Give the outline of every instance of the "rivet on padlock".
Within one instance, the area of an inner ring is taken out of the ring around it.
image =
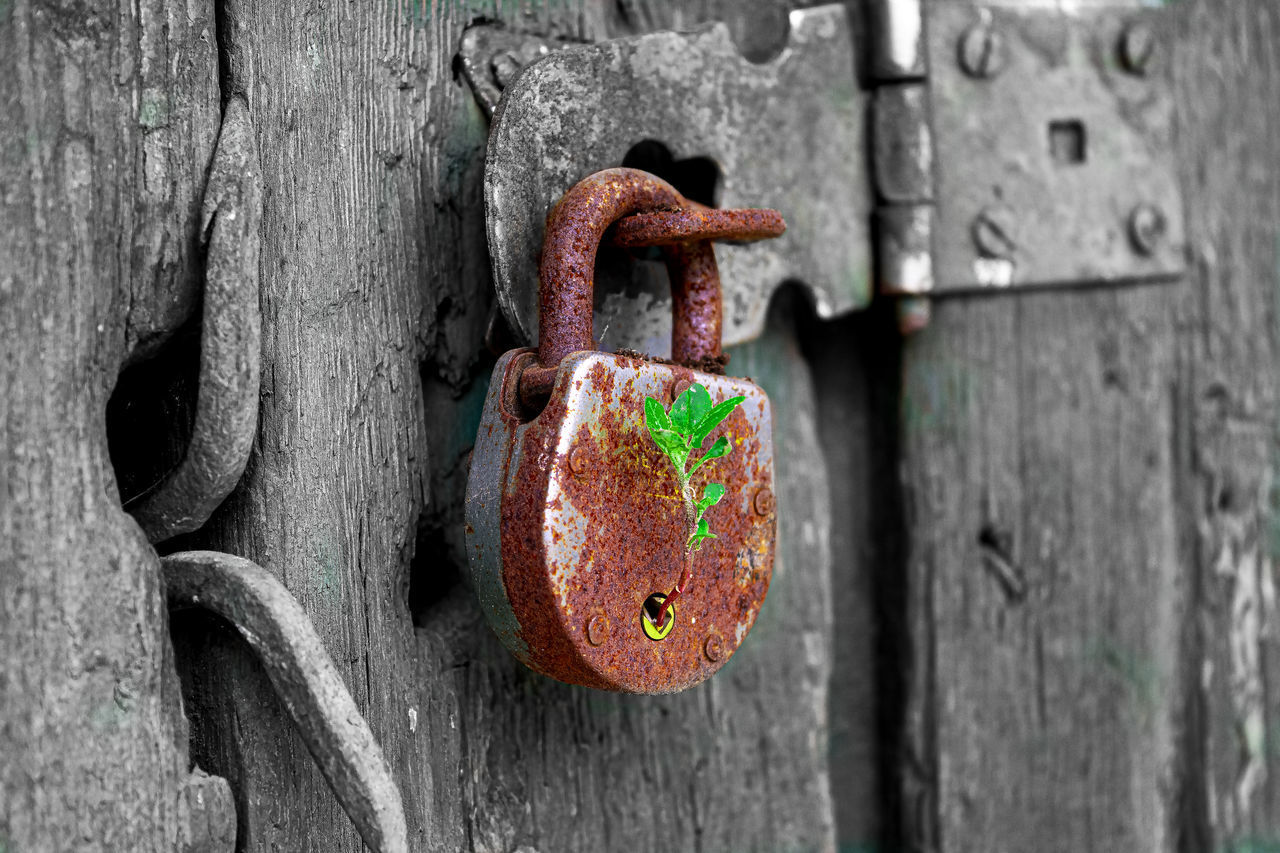
[[[657,177],[632,169],[611,169],[590,176],[567,192],[549,216],[540,272],[540,338],[538,350],[509,351],[495,368],[472,458],[467,497],[467,536],[473,582],[490,623],[503,642],[526,666],[559,680],[602,689],[640,693],[670,693],[701,683],[727,661],[752,628],[772,574],[776,518],[771,497],[774,491],[770,403],[763,391],[749,381],[709,372],[723,366],[720,341],[721,293],[711,239],[753,240],[780,234],[784,226],[776,211],[707,209],[690,203]],[[597,246],[613,224],[612,241],[621,246],[661,245],[673,285],[673,364],[596,351],[591,335],[593,271]],[[645,398],[669,403],[679,383],[703,386],[714,403],[743,397],[708,437],[725,437],[730,451],[702,468],[677,475],[646,429]],[[724,496],[704,511],[715,534],[693,552],[678,477],[723,484]]]

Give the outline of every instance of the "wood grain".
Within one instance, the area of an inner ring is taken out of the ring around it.
[[[1236,0],[1228,3],[1196,3],[1177,8],[1173,61],[1181,122],[1180,155],[1193,243],[1194,289],[1181,303],[1177,344],[1180,361],[1178,415],[1183,444],[1180,529],[1193,582],[1194,604],[1186,623],[1189,730],[1184,761],[1187,769],[1184,849],[1239,851],[1276,849],[1280,844],[1279,729],[1275,698],[1278,669],[1275,602],[1277,419],[1277,289],[1280,284],[1280,144],[1280,119],[1275,108],[1280,76],[1280,13],[1272,3]]]
[[[104,409],[123,362],[169,335],[194,306],[201,267],[195,252],[200,200],[220,117],[211,5],[138,2],[98,11],[75,3],[0,3],[0,151],[0,424],[0,848],[7,850],[226,850],[229,797],[224,780],[189,772],[186,734],[167,631],[158,560],[135,522],[123,513],[107,452]]]
[[[1173,48],[1158,57],[1172,66],[1178,86],[1181,167],[1194,260],[1188,277],[1175,286],[942,303],[929,330],[906,344],[901,412],[909,539],[907,584],[911,675],[899,764],[904,836],[918,850],[1256,850],[1275,844],[1275,792],[1269,769],[1267,689],[1274,671],[1267,626],[1274,609],[1270,535],[1275,424],[1276,150],[1275,143],[1276,15],[1268,3],[1167,3]]]

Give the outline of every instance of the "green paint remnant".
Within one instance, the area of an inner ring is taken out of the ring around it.
[[[118,729],[125,723],[135,704],[135,695],[131,689],[122,683],[116,683],[110,701],[104,702],[94,708],[89,715],[90,725],[98,729]]]
[[[1255,837],[1248,837],[1237,839],[1229,840],[1225,845],[1219,848],[1219,853],[1280,853],[1280,840]]]
[[[393,4],[400,10],[407,21],[415,28],[424,28],[429,22],[431,18],[431,0],[392,0]]]
[[[901,407],[902,425],[908,432],[917,433],[932,432],[942,430],[949,436],[960,426],[959,416],[968,404],[972,391],[972,377],[967,367],[958,361],[944,361],[930,364],[922,359],[910,360],[904,383]]]
[[[140,105],[138,118],[140,125],[148,129],[155,129],[169,125],[169,107],[167,97],[162,93],[149,90],[143,94]]]
[[[1089,657],[1101,663],[1105,668],[1118,676],[1129,688],[1146,715],[1154,714],[1158,710],[1162,683],[1162,678],[1157,666],[1146,658],[1103,639],[1096,644]]]
[[[853,294],[856,302],[862,308],[870,303],[872,297],[871,290],[871,271],[868,263],[856,266],[847,271],[849,286],[849,292]]]
[[[1261,714],[1250,713],[1245,715],[1242,723],[1243,737],[1247,757],[1251,760],[1263,757],[1267,747],[1267,738],[1266,727]]]
[[[488,121],[468,89],[459,90],[449,117],[442,148],[443,182],[447,197],[461,198],[474,187],[481,186],[485,149],[488,137]]]
[[[322,51],[320,45],[313,41],[308,47],[306,51],[308,57],[309,57],[312,69],[317,71],[320,67],[322,62]]]
[[[1266,549],[1268,555],[1273,559],[1280,559],[1280,446],[1276,446],[1280,439],[1280,434],[1273,438],[1271,470],[1272,474],[1271,483],[1268,493],[1268,513],[1265,521]]]
[[[0,24],[8,23],[12,16],[13,5],[12,0],[0,0]],[[0,842],[0,853],[4,853],[5,849],[2,842]]]
[[[340,596],[342,585],[342,574],[341,570],[342,556],[341,549],[329,542],[322,542],[317,549],[317,561],[319,569],[317,579],[319,583],[318,589],[327,601],[333,602]]]

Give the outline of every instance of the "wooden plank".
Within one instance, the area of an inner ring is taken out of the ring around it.
[[[196,302],[198,208],[220,118],[211,6],[138,2],[101,10],[22,2],[0,4],[0,151],[0,407],[0,783],[0,850],[226,850],[230,799],[224,781],[190,771],[157,558],[137,526],[122,510],[108,455],[104,411],[123,363],[170,334]]]
[[[889,849],[895,789],[885,781],[893,766],[892,744],[901,702],[901,625],[896,616],[902,611],[902,526],[897,444],[897,411],[900,373],[899,347],[892,305],[882,303],[867,311],[829,323],[810,321],[801,327],[805,353],[813,371],[818,406],[819,438],[830,486],[833,637],[830,689],[828,699],[830,735],[829,766],[838,849],[852,853]]]
[[[907,579],[912,662],[902,769],[908,835],[921,849],[1168,850],[1175,821],[1180,683],[1180,622],[1185,606],[1186,577],[1178,554],[1173,493],[1174,289],[1150,288],[1121,292],[1079,292],[941,304],[929,330],[906,345],[902,413],[909,547]]]
[[[457,849],[458,829],[432,825],[425,813],[436,749],[418,715],[423,687],[415,678],[415,637],[407,600],[408,571],[425,494],[428,458],[419,370],[427,342],[440,332],[436,306],[482,283],[479,261],[461,262],[456,211],[451,211],[451,157],[481,144],[449,65],[466,16],[456,4],[292,5],[248,0],[220,5],[225,88],[245,98],[257,136],[265,182],[262,238],[263,390],[259,439],[241,486],[197,540],[210,547],[251,558],[278,576],[307,611],[387,757],[403,796],[413,849]],[[240,849],[362,850],[362,846],[251,654],[236,639],[194,621],[180,637],[197,754],[231,781],[237,797]]]
[[[1182,642],[1191,580],[1179,536],[1181,479],[1178,308],[1191,294],[1192,281],[1173,286],[1033,294],[938,303],[931,327],[906,343],[900,420],[909,546],[905,578],[911,666],[899,763],[902,832],[909,845],[928,850],[1171,850],[1178,834],[1185,679]]]
[[[1273,697],[1280,674],[1276,642],[1275,562],[1277,545],[1275,521],[1277,442],[1277,288],[1280,283],[1280,184],[1276,141],[1280,128],[1275,102],[1280,79],[1280,10],[1265,0],[1237,0],[1227,3],[1201,2],[1177,5],[1175,50],[1170,58],[1176,73],[1181,124],[1180,149],[1195,261],[1195,290],[1182,304],[1180,425],[1185,445],[1181,486],[1184,536],[1194,574],[1194,606],[1186,625],[1189,734],[1187,738],[1188,791],[1183,832],[1187,850],[1260,851],[1280,849],[1280,788],[1276,758],[1280,727]]]

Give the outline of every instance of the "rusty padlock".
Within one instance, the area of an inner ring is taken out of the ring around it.
[[[608,690],[638,693],[674,693],[707,679],[738,649],[754,623],[770,582],[774,556],[775,522],[770,400],[749,380],[719,375],[721,296],[711,239],[753,240],[780,234],[785,227],[776,211],[708,209],[686,201],[668,183],[636,169],[613,169],[593,174],[566,193],[549,216],[540,269],[540,347],[507,352],[495,366],[472,457],[467,493],[466,528],[471,576],[488,620],[505,645],[528,667],[558,680]],[[667,261],[675,309],[671,363],[597,351],[591,334],[593,273],[597,246],[613,223],[612,240],[620,246],[660,245]],[[645,400],[652,396],[666,407],[695,384],[706,388],[712,403],[745,398],[707,438],[726,437],[730,451],[693,473],[692,490],[711,480],[724,485],[723,498],[705,512],[715,536],[689,551],[689,522],[676,473],[646,428]],[[677,595],[690,566],[693,581]]]

